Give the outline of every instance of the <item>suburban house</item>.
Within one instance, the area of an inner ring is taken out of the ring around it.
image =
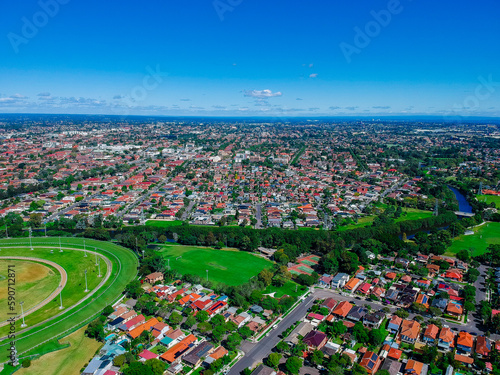
[[[253,375],[275,375],[277,374],[275,370],[263,364],[261,364],[250,374]]]
[[[423,337],[423,341],[428,344],[434,344],[439,332],[439,327],[433,324],[429,324],[431,325],[428,325],[424,332]]]
[[[372,312],[364,316],[363,321],[364,325],[368,327],[378,329],[385,318],[385,313],[381,311],[375,311],[377,312]]]
[[[391,333],[395,333],[399,330],[402,323],[403,319],[397,316],[398,315],[393,315],[390,320],[388,324],[388,329]]]
[[[146,276],[144,280],[148,283],[153,284],[159,281],[163,281],[164,280],[164,276],[162,272],[155,272]]]
[[[453,344],[455,336],[451,330],[450,328],[442,328],[439,334],[438,341],[438,347],[439,349],[448,351],[449,350],[453,347]]]
[[[308,346],[309,350],[319,350],[325,345],[328,340],[328,339],[327,335],[322,332],[313,330],[308,333],[302,340],[304,344]]]
[[[447,305],[446,310],[446,312],[450,315],[454,316],[458,318],[463,314],[463,308],[461,305],[454,301],[450,301]]]
[[[421,324],[416,321],[412,320],[411,321],[407,320],[403,320],[401,327],[400,336],[402,341],[403,341],[410,344],[414,344],[416,341],[419,335],[420,331],[420,325]]]
[[[336,289],[343,288],[349,279],[349,275],[345,273],[338,273],[332,280],[331,282],[332,288],[338,288]]]
[[[198,366],[202,362],[202,358],[204,358],[213,352],[214,346],[210,342],[204,341],[193,349],[190,352],[181,359],[188,364],[194,367]]]
[[[461,331],[458,336],[457,341],[457,350],[459,350],[462,352],[471,354],[472,350],[474,341],[473,337],[470,333],[463,331]]]
[[[366,351],[361,360],[360,365],[362,367],[366,370],[368,374],[375,374],[378,370],[381,364],[381,360],[379,356],[375,353],[371,351]]]
[[[345,318],[351,309],[352,309],[353,305],[347,301],[341,301],[333,311],[332,314],[337,316],[340,317]]]
[[[478,336],[476,340],[476,346],[475,351],[479,358],[487,357],[489,354],[491,350],[491,342],[484,336]]]
[[[425,365],[421,362],[416,361],[412,359],[409,359],[405,367],[405,374],[414,375],[423,375],[427,374],[427,365]]]
[[[360,306],[354,306],[349,312],[347,315],[347,319],[349,319],[356,322],[361,321],[368,312],[369,311],[365,308]]]
[[[362,282],[362,281],[357,278],[351,278],[343,288],[352,293],[355,292],[358,287]]]
[[[323,303],[319,306],[321,307],[324,307],[328,309],[330,311],[337,305],[337,301],[330,297],[326,299],[325,299]]]
[[[314,328],[312,324],[308,322],[301,322],[291,333],[287,338],[286,341],[289,345],[295,345],[299,343],[299,336],[303,337],[308,333]]]
[[[185,354],[190,350],[191,350],[197,340],[197,339],[194,335],[190,334],[189,336],[185,338],[161,355],[160,358],[164,360],[169,363],[172,363]]]

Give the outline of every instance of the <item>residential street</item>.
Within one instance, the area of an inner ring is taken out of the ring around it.
[[[308,296],[301,304],[282,321],[279,323],[277,328],[272,331],[258,343],[253,343],[246,341],[242,342],[241,349],[245,352],[245,356],[231,368],[228,375],[238,375],[247,367],[251,368],[269,355],[274,347],[281,339],[279,335],[298,320],[303,319],[308,310],[316,299],[323,299],[331,297],[338,301],[348,301],[355,305],[360,306],[369,305],[375,311],[380,310],[385,307],[389,308],[393,313],[400,308],[390,305],[386,306],[378,302],[365,300],[360,297],[349,296],[340,294],[336,291],[329,289],[315,289],[312,295]],[[470,313],[468,322],[464,324],[453,323],[448,321],[443,320],[443,324],[448,326],[457,333],[463,330],[473,333],[479,334],[485,331],[481,319]],[[484,285],[484,275],[486,271],[486,267],[481,265],[480,269],[481,275],[475,284],[477,291],[477,302],[485,298]],[[496,340],[500,339],[500,335],[491,334],[490,339]],[[417,314],[410,313],[409,319],[413,319]]]
[[[257,204],[256,205],[256,213],[255,217],[257,221],[255,227],[255,229],[261,229],[262,227],[262,205],[263,204],[259,203]]]

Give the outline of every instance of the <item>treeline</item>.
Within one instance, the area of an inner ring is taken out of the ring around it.
[[[373,227],[363,227],[341,232],[329,231],[304,231],[286,230],[279,228],[256,229],[239,227],[227,227],[193,226],[186,224],[180,226],[165,228],[154,226],[142,226],[124,227],[120,232],[121,237],[129,238],[135,236],[143,237],[154,232],[157,237],[162,235],[184,245],[193,245],[214,246],[221,245],[229,247],[235,247],[245,251],[255,251],[260,246],[270,248],[277,248],[287,244],[292,245],[289,249],[297,249],[295,254],[287,254],[291,259],[298,255],[297,253],[310,252],[325,254],[334,249],[342,250],[364,240],[374,238],[386,242],[395,240],[403,233],[413,233],[423,230],[447,226],[456,221],[456,215],[452,212],[446,212],[439,215],[423,219],[403,221],[395,223]]]

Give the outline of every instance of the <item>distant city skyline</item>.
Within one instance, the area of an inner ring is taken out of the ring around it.
[[[500,25],[497,21],[500,5],[492,0],[475,3],[445,0],[440,2],[403,0],[344,2],[340,4],[326,1],[311,3],[283,1],[268,2],[261,0],[219,0],[204,2],[185,1],[103,3],[92,0],[84,2],[65,0],[29,0],[4,4],[0,17],[0,57],[0,113],[48,113],[187,116],[268,116],[273,117],[316,116],[475,116],[500,117],[500,51],[497,46],[500,38]]]

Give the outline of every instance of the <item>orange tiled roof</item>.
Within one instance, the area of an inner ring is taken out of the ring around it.
[[[473,345],[473,337],[470,333],[461,331],[459,334],[457,340],[457,345],[460,345],[473,348],[472,347]]]
[[[416,339],[417,338],[420,331],[420,325],[421,324],[416,321],[412,320],[403,320],[401,331],[401,335],[404,336],[408,337],[412,339]]]

